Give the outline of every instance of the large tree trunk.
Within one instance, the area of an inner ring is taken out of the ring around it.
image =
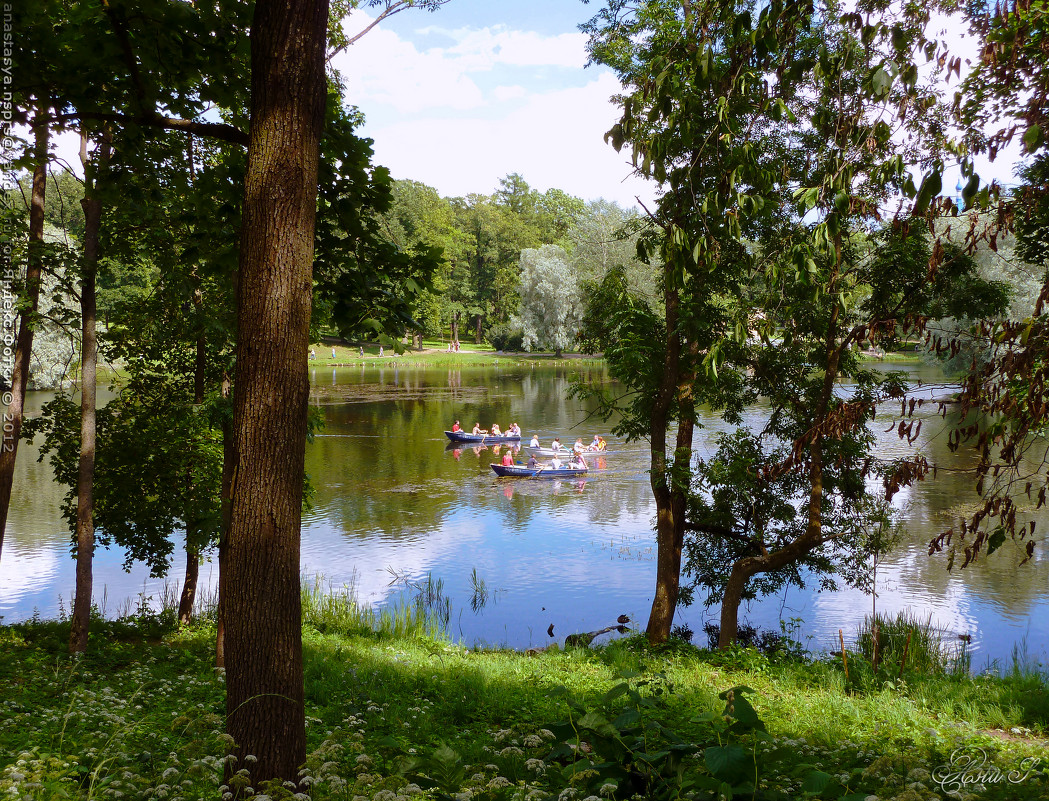
[[[80,296],[82,323],[81,350],[81,429],[77,485],[76,552],[76,586],[69,643],[69,653],[83,653],[87,650],[93,581],[92,566],[95,541],[93,519],[93,486],[96,446],[96,380],[97,358],[96,305],[96,280],[98,260],[98,238],[101,220],[102,205],[97,186],[97,169],[108,161],[110,150],[109,135],[104,134],[93,157],[88,156],[88,137],[81,131],[81,158],[85,171],[85,198],[81,201],[85,215],[85,231]]]
[[[44,239],[44,210],[49,137],[49,127],[39,122],[35,127],[34,166],[29,219],[29,236],[25,292],[29,306],[22,312],[16,342],[10,392],[4,400],[7,408],[2,423],[2,439],[0,443],[0,554],[1,556],[12,490],[15,465],[20,432],[24,416],[24,404],[28,379],[35,321],[38,305],[41,281],[42,251]],[[38,116],[46,114],[47,108],[40,102]]]
[[[297,783],[306,752],[301,632],[300,531],[308,400],[308,353],[319,142],[323,126],[326,86],[324,53],[328,12],[327,0],[257,0],[251,34],[252,70],[251,118],[238,277],[238,331],[233,420],[233,479],[230,528],[226,545],[221,608],[226,640],[227,730],[235,743],[234,752],[249,771],[252,784],[273,778]],[[256,763],[244,762],[247,755],[254,755]]]

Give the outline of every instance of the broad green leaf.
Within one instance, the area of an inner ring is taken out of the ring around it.
[[[724,781],[733,783],[743,777],[745,771],[750,767],[751,763],[747,753],[742,747],[734,745],[708,747],[704,752],[704,761],[707,768],[714,776]]]
[[[834,779],[830,774],[818,770],[810,773],[805,777],[802,787],[803,791],[809,793],[822,793]]]
[[[1028,153],[1033,153],[1042,145],[1042,129],[1040,125],[1036,124],[1032,124],[1023,135],[1022,140]]]
[[[988,539],[987,552],[988,556],[994,553],[1005,542],[1006,536],[1006,532],[1004,526],[998,526],[993,530]]]
[[[939,169],[934,168],[932,172],[924,179],[918,192],[914,205],[912,213],[916,215],[924,214],[928,209],[933,198],[939,194],[942,188],[942,179]]]

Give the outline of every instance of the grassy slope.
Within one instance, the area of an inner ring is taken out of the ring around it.
[[[569,708],[556,689],[563,686],[589,710],[626,674],[652,704],[646,713],[689,743],[716,745],[711,723],[696,716],[725,709],[717,694],[741,683],[754,689],[751,698],[773,739],[762,746],[767,761],[762,782],[768,798],[801,798],[804,774],[821,769],[848,785],[849,791],[903,801],[945,796],[928,774],[960,745],[981,745],[1004,772],[1025,756],[1044,756],[1049,719],[1045,677],[1029,673],[996,678],[908,677],[906,685],[849,693],[838,663],[772,662],[751,650],[721,656],[681,645],[652,652],[636,637],[600,649],[545,652],[534,656],[510,652],[475,652],[427,637],[325,632],[306,629],[306,691],[313,798],[396,800],[434,777],[453,793],[469,792],[472,798],[557,797],[569,782],[561,768],[543,762],[551,747],[541,730],[565,719]],[[15,799],[100,798],[216,798],[224,754],[222,677],[210,667],[212,631],[207,628],[162,634],[149,619],[132,626],[100,623],[88,657],[75,661],[64,655],[65,624],[48,623],[0,628],[0,797]],[[971,797],[1031,799],[1049,797],[1045,774],[1016,784],[996,784]],[[685,761],[686,771],[705,775],[703,757]],[[843,795],[836,782],[821,797]],[[623,697],[605,708],[613,718]]]

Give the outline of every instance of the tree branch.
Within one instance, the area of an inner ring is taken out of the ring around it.
[[[74,112],[70,113],[38,118],[34,125],[87,120],[94,120],[106,122],[129,123],[192,134],[245,146],[248,142],[248,134],[234,126],[223,123],[209,123],[183,119],[165,117],[155,112],[138,115],[131,115],[119,113],[95,112]]]

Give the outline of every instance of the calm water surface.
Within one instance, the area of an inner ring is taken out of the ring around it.
[[[573,379],[604,381],[601,368],[494,367],[470,369],[369,368],[313,370],[313,403],[323,410],[326,426],[307,452],[306,467],[316,491],[312,511],[303,518],[303,575],[333,588],[353,587],[360,598],[377,606],[404,603],[428,577],[440,581],[450,604],[448,634],[467,643],[524,647],[543,645],[571,633],[603,627],[625,612],[642,626],[647,619],[655,573],[654,510],[647,476],[648,456],[643,444],[620,442],[566,391]],[[905,609],[931,618],[951,642],[962,633],[972,635],[976,668],[995,658],[1007,662],[1014,644],[1023,642],[1030,657],[1049,662],[1049,560],[1043,552],[1022,569],[1012,544],[962,572],[946,573],[944,559],[927,556],[928,537],[949,526],[976,500],[964,469],[971,457],[948,452],[942,421],[929,406],[917,446],[941,468],[938,476],[896,496],[910,534],[877,571],[878,611],[889,613]],[[64,525],[57,512],[62,493],[31,446],[20,453],[0,576],[0,614],[8,623],[39,613],[47,618],[70,606],[74,575]],[[464,426],[517,423],[547,443],[557,434],[566,442],[600,433],[610,440],[610,454],[591,461],[591,475],[580,481],[496,479],[488,465],[502,456],[494,448],[450,450],[443,432],[457,417]],[[847,639],[871,609],[872,597],[857,591],[822,592],[794,589],[744,608],[742,616],[755,625],[778,629],[780,619],[800,618],[811,648],[830,648],[842,628]],[[127,575],[121,570],[122,552],[100,550],[96,557],[96,598],[112,614],[140,595],[157,599],[165,583],[138,569]],[[717,615],[698,604],[677,614],[703,640],[702,625]],[[702,453],[712,453],[721,422],[711,415],[695,444]],[[888,456],[911,448],[893,434],[880,434],[879,455]],[[487,602],[474,609],[474,576],[484,582]],[[202,567],[202,582],[214,587],[218,572],[210,562]],[[906,366],[917,379],[940,380],[928,368]],[[49,396],[30,395],[29,411],[34,414]],[[879,431],[889,426],[892,411],[886,408]],[[170,575],[180,577],[184,566],[176,559]],[[760,423],[764,411],[756,406],[750,422]]]

